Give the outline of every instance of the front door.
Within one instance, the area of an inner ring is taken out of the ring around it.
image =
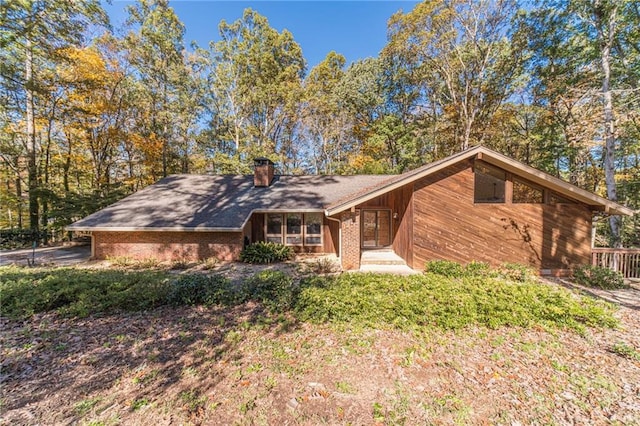
[[[362,248],[375,248],[386,247],[391,244],[391,214],[390,210],[362,210]]]

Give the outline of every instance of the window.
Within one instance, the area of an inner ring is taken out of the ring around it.
[[[552,192],[549,193],[549,198],[548,202],[551,204],[574,204],[575,202],[556,193]]]
[[[305,213],[305,245],[322,245],[322,213]]]
[[[322,245],[322,230],[323,218],[322,213],[265,213],[266,241],[281,244],[303,246],[317,246]]]
[[[541,188],[532,185],[518,179],[513,179],[513,203],[532,203],[539,204],[544,202],[543,191]]]
[[[287,217],[286,224],[286,245],[302,245],[302,213],[289,213],[285,216]]]
[[[506,174],[504,171],[479,163],[475,163],[474,201],[477,203],[505,203],[505,190]]]
[[[283,219],[282,214],[276,214],[270,213],[266,215],[266,241],[276,243],[282,243],[282,225]]]

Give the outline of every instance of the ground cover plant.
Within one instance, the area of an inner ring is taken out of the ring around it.
[[[302,280],[299,285],[282,271],[263,271],[248,278],[240,286],[217,274],[187,273],[173,276],[163,271],[96,270],[66,268],[50,269],[13,268],[3,268],[0,277],[0,290],[3,296],[3,314],[24,318],[35,313],[56,310],[68,316],[84,316],[119,311],[141,311],[165,305],[236,305],[251,300],[261,303],[274,313],[292,310],[293,315],[303,321],[349,323],[376,328],[393,326],[398,328],[437,327],[444,329],[457,329],[468,326],[483,326],[488,327],[513,326],[530,327],[535,325],[567,327],[581,332],[585,326],[615,326],[611,313],[611,305],[586,297],[575,296],[566,289],[542,285],[536,282],[515,282],[497,277],[486,276],[484,268],[471,268],[480,272],[458,272],[452,278],[449,267],[438,269],[439,273],[429,273],[407,277],[379,274],[344,274],[336,276],[312,276]]]
[[[456,278],[430,273],[405,277],[391,275],[369,274],[344,274],[337,277],[313,278],[303,281],[296,306],[297,312],[302,319],[318,322],[354,323],[382,329],[391,325],[399,328],[434,327],[445,329],[457,329],[469,326],[483,326],[493,328],[507,326],[531,327],[536,326],[548,326],[565,327],[583,332],[585,326],[615,326],[611,305],[590,298],[576,296],[566,289],[548,286],[535,282],[514,282],[498,278],[471,276]]]
[[[583,265],[574,269],[573,274],[574,280],[579,284],[591,287],[609,290],[614,289],[628,288],[629,287],[624,281],[622,274],[607,268],[591,265]]]
[[[38,268],[0,267],[0,292],[2,299],[2,315],[23,318],[40,312],[57,311],[65,315],[83,317],[93,314],[108,313],[121,310],[128,311],[138,311],[150,309],[166,304],[169,290],[169,277],[165,272],[152,270],[140,271],[76,269],[72,268]]]
[[[432,273],[410,277],[369,274],[346,274],[325,277],[299,276],[294,264],[288,270],[267,269],[239,281],[195,268],[185,271],[167,271],[0,268],[2,348],[0,399],[3,413],[0,424],[149,424],[151,418],[154,424],[532,424],[596,423],[633,424],[637,419],[637,397],[640,387],[638,311],[604,304],[556,286],[488,276],[485,266],[465,266],[461,277],[448,277]],[[38,303],[38,289],[52,293],[66,282],[77,290],[65,292],[68,305]],[[5,295],[25,300],[13,317],[6,317]],[[89,300],[90,311],[64,308],[78,300]],[[123,300],[135,297],[134,290],[141,294],[135,303]],[[143,301],[150,294],[157,305]],[[152,290],[139,287],[153,281]]]

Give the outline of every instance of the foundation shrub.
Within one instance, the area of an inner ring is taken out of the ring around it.
[[[244,248],[240,255],[240,260],[246,263],[257,264],[266,264],[285,261],[294,258],[295,254],[291,247],[280,244],[269,242],[256,242]]]
[[[536,278],[536,274],[533,269],[528,266],[522,264],[516,263],[511,263],[507,262],[500,265],[500,266],[496,271],[497,275],[505,279],[517,282],[525,282],[533,280]]]

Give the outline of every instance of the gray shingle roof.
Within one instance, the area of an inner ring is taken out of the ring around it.
[[[276,176],[271,187],[253,187],[253,175],[171,175],[67,227],[70,230],[131,230],[142,229],[165,230],[240,230],[253,211],[294,210],[322,210],[337,201],[368,188],[373,188],[394,176],[388,175],[318,176]]]

